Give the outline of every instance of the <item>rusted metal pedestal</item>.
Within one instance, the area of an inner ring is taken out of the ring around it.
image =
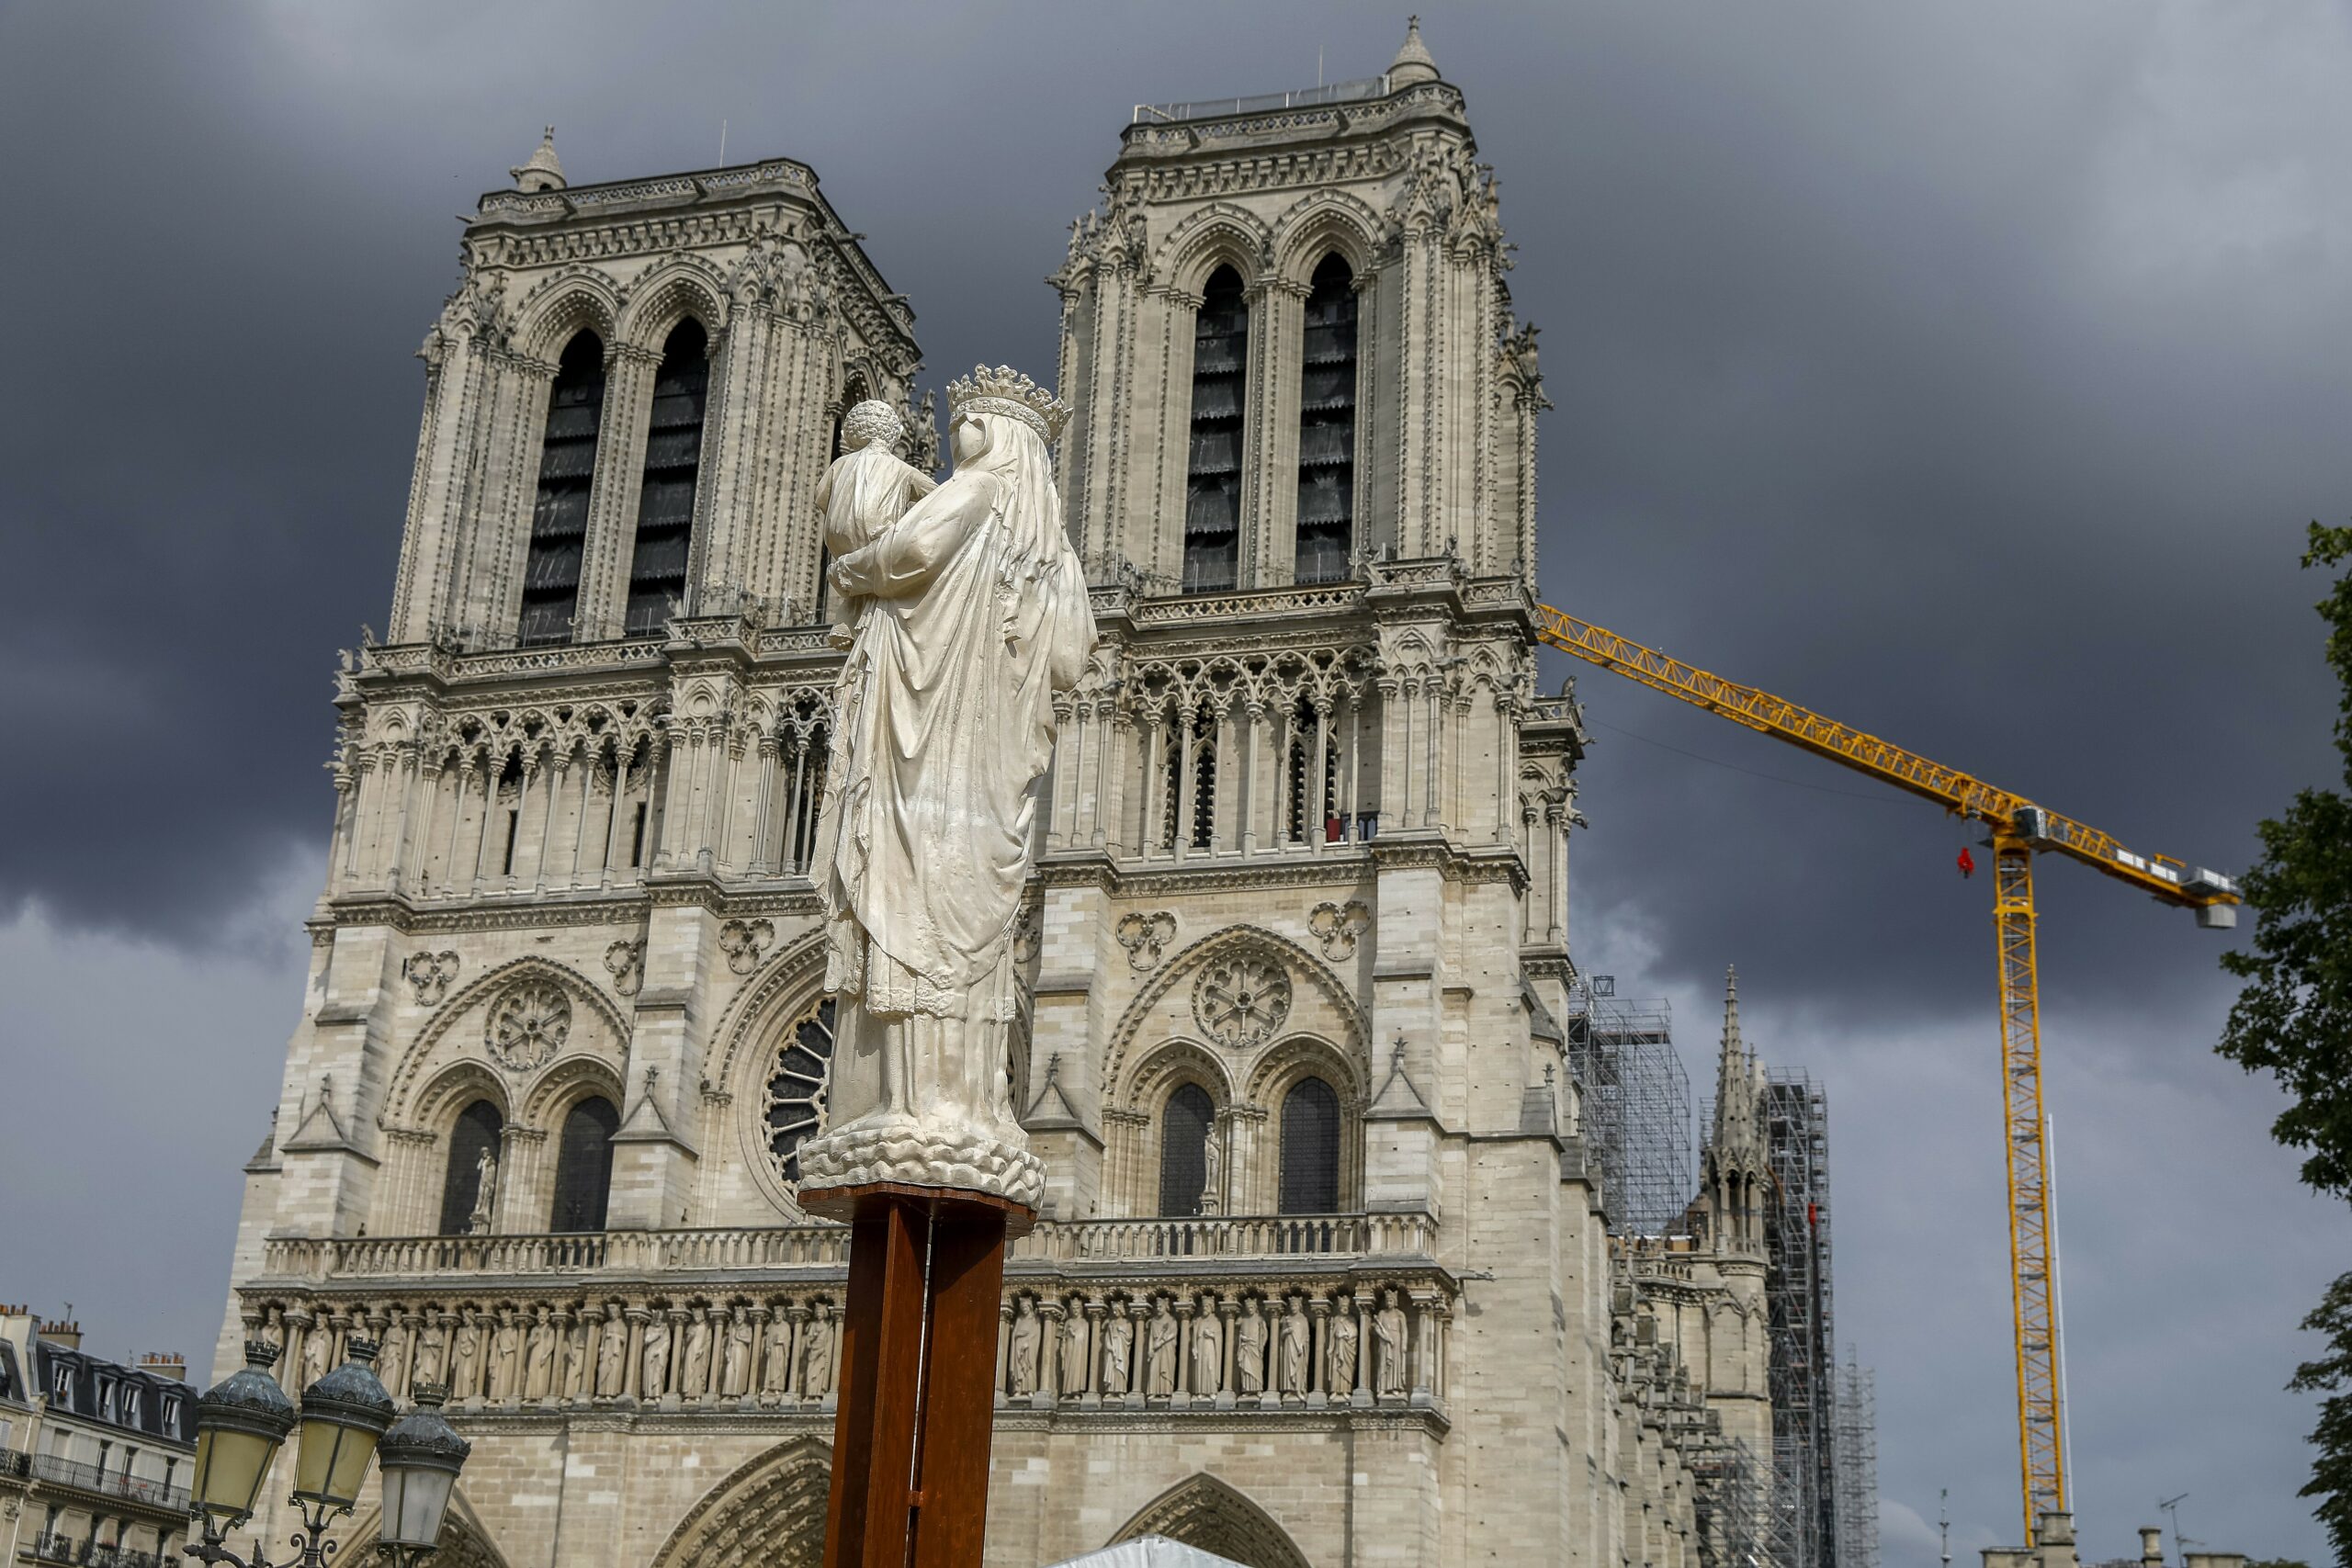
[[[1032,1227],[1033,1211],[980,1194],[876,1183],[812,1194],[826,1213],[849,1217],[854,1226],[840,1373],[825,1556],[826,1568],[979,1568],[984,1543],[1000,1306],[1006,1240]]]

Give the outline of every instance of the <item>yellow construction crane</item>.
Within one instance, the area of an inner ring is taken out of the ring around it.
[[[2165,857],[2135,854],[2104,832],[1776,696],[1693,667],[1547,605],[1538,605],[1535,629],[1543,643],[1928,799],[1989,828],[1993,849],[2020,1461],[2027,1541],[2032,1544],[2040,1514],[2067,1508],[2068,1481],[2053,1292],[2051,1206],[2041,1071],[2032,857],[2037,850],[2064,853],[2170,904],[2195,909],[2200,927],[2233,927],[2240,897],[2232,878]]]

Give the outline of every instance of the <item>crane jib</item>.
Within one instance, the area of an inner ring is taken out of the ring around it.
[[[2126,850],[2109,835],[1781,698],[1698,669],[1540,604],[1534,621],[1540,641],[1931,801],[1990,828],[1996,864],[1996,908],[2020,1470],[2027,1542],[2033,1545],[2041,1514],[2067,1506],[2062,1341],[2055,1303],[2055,1220],[2045,1146],[2032,869],[2036,851],[2061,852],[2173,904],[2195,908],[2200,926],[2229,927],[2241,898],[2234,881],[2221,874]]]

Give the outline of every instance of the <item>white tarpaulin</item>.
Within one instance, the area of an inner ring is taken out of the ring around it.
[[[1246,1568],[1231,1560],[1155,1535],[1124,1542],[1057,1564],[1052,1568]]]

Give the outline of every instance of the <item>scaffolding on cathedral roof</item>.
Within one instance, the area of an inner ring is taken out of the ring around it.
[[[1627,1235],[1675,1235],[1683,1229],[1694,1182],[1690,1085],[1683,1064],[1672,1042],[1670,1008],[1665,999],[1627,999],[1615,997],[1613,976],[1595,975],[1572,988],[1568,1000],[1568,1066],[1581,1099],[1580,1130],[1589,1156],[1600,1172],[1602,1199],[1617,1234]]]

